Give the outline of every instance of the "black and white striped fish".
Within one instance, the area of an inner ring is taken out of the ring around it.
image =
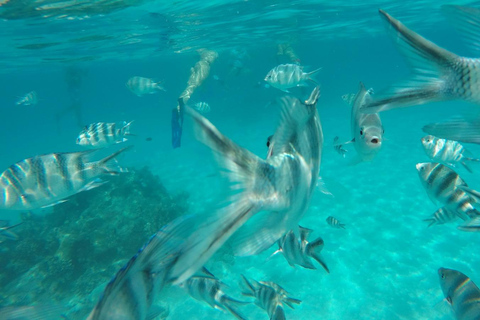
[[[471,218],[480,214],[474,207],[474,205],[477,201],[476,199],[465,192],[462,188],[468,186],[455,171],[448,167],[438,163],[429,162],[427,163],[418,163],[416,166],[420,180],[428,195],[433,202],[438,205],[454,212],[462,219]]]
[[[210,112],[210,107],[208,103],[206,102],[197,102],[191,107],[194,109],[201,113],[201,114],[205,114]]]
[[[23,223],[14,224],[16,225],[9,226],[9,222],[5,220],[0,220],[0,243],[4,242],[6,240],[18,240],[18,235],[11,230],[11,229],[16,227],[22,224]]]
[[[348,151],[345,149],[344,149],[342,144],[338,144],[339,137],[337,136],[335,136],[333,141],[334,145],[334,150],[344,158],[345,158],[346,154]]]
[[[290,308],[294,309],[293,304],[300,304],[302,301],[288,296],[288,292],[276,283],[268,282],[258,282],[254,280],[253,284],[247,280],[245,276],[242,275],[245,285],[246,291],[242,292],[243,295],[254,297],[256,305],[265,310],[266,310],[271,320],[282,320],[286,319],[283,307],[283,303],[287,304]]]
[[[473,171],[467,166],[466,161],[473,161],[480,162],[480,159],[476,159],[466,156],[466,150],[463,145],[456,141],[444,139],[440,139],[431,135],[429,135],[422,138],[421,141],[426,154],[433,160],[440,163],[451,166],[455,167],[455,163],[461,163],[469,172]]]
[[[130,126],[133,121],[129,122],[123,122],[122,126],[118,128],[116,127],[116,123],[107,123],[103,122],[95,123],[89,125],[85,127],[79,135],[77,139],[76,143],[82,146],[90,146],[96,148],[101,148],[115,144],[124,142],[128,140],[126,137],[132,135],[130,132]]]
[[[161,82],[157,82],[152,79],[138,76],[134,76],[129,79],[126,84],[127,87],[131,92],[140,97],[145,94],[153,94],[159,91],[166,91],[161,84]]]
[[[454,221],[458,219],[459,215],[454,211],[446,207],[442,207],[437,210],[431,217],[423,220],[424,221],[429,222],[428,228],[434,225],[439,225],[449,223]],[[466,219],[465,216],[464,219]]]
[[[450,305],[454,313],[457,320],[476,320],[480,319],[480,290],[471,279],[461,272],[456,270],[444,268],[439,268],[438,271],[440,285],[446,300]]]
[[[341,223],[334,217],[333,216],[329,216],[328,218],[327,216],[326,222],[331,226],[335,228],[341,229],[345,229],[345,224]]]
[[[306,86],[306,81],[316,82],[312,79],[312,75],[321,70],[321,68],[315,70],[307,73],[303,71],[303,67],[296,64],[281,64],[270,70],[266,76],[264,80],[270,85],[283,91],[287,92],[289,88],[300,86]]]
[[[277,242],[278,243],[279,249],[272,254],[282,253],[289,264],[292,266],[298,265],[308,269],[316,269],[310,258],[315,259],[329,274],[329,269],[325,263],[321,258],[320,253],[324,245],[324,240],[320,237],[311,242],[308,241],[308,237],[312,230],[299,226],[299,236],[296,235],[294,231],[290,231]]]
[[[27,106],[31,105],[35,105],[38,103],[38,99],[37,94],[35,91],[31,91],[24,96],[19,99],[16,103],[16,105],[23,105]]]
[[[234,299],[225,294],[222,290],[224,284],[212,275],[194,275],[181,285],[194,299],[208,303],[211,307],[223,310],[228,310],[236,319],[245,320],[245,318],[236,310],[235,305],[244,304],[245,302]]]
[[[23,160],[11,166],[0,175],[0,208],[15,210],[32,210],[66,201],[64,199],[79,192],[97,187],[104,183],[97,178],[104,175],[113,175],[126,171],[117,164],[116,157],[128,148],[124,148],[98,161],[90,161],[91,151],[68,153],[56,153],[37,156]]]

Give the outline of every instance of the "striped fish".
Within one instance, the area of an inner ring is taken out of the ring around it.
[[[96,123],[91,124],[85,127],[79,135],[77,139],[76,143],[82,146],[90,146],[96,148],[100,148],[127,141],[128,139],[125,137],[132,135],[130,132],[130,126],[133,121],[129,122],[124,122],[120,128],[116,128],[116,123],[106,123],[102,122]]]
[[[280,248],[271,255],[282,253],[289,264],[292,266],[298,265],[308,269],[316,269],[310,259],[311,258],[315,259],[329,274],[329,270],[327,266],[320,257],[320,253],[324,245],[323,239],[320,237],[312,242],[308,242],[308,237],[312,230],[299,226],[300,237],[296,236],[294,232],[290,231],[277,242],[279,247]]]
[[[127,81],[126,86],[131,92],[140,97],[145,94],[153,94],[159,91],[166,91],[161,84],[161,82],[157,82],[152,79],[138,76],[134,76]]]
[[[461,163],[469,172],[473,172],[467,165],[464,161],[473,161],[480,162],[480,159],[476,159],[469,157],[465,156],[466,150],[459,142],[451,140],[444,139],[440,139],[431,135],[427,135],[421,139],[422,144],[425,152],[431,159],[437,162],[447,165],[455,167],[455,163]]]
[[[201,114],[205,114],[210,112],[210,107],[208,103],[204,102],[198,102],[193,105],[193,109],[194,109],[201,113]]]
[[[56,153],[37,156],[23,160],[11,166],[0,175],[0,207],[5,209],[18,210],[30,210],[48,206],[67,201],[63,199],[79,192],[97,187],[103,183],[98,178],[103,175],[114,175],[126,171],[117,165],[116,157],[128,148],[124,148],[98,161],[90,161],[91,151],[68,153]]]
[[[335,228],[341,229],[345,229],[345,224],[340,223],[335,217],[331,216],[329,216],[326,220],[327,223],[331,226]]]
[[[427,162],[429,163],[418,163],[416,167],[422,184],[431,200],[436,204],[446,208],[456,213],[460,218],[473,217],[480,214],[473,206],[477,201],[475,198],[466,193],[462,188],[468,186],[455,171],[444,165],[437,163]]]
[[[315,80],[311,78],[312,75],[321,70],[321,68],[315,70],[307,73],[303,71],[303,67],[296,64],[281,64],[270,70],[264,79],[268,84],[287,93],[289,88],[300,86],[306,86],[306,81],[311,81],[315,84]]]
[[[38,99],[37,94],[35,91],[31,91],[24,96],[19,99],[16,103],[16,105],[23,105],[27,106],[31,105],[35,105],[38,103]]]
[[[480,291],[473,281],[464,274],[456,270],[444,268],[439,268],[438,272],[440,285],[446,300],[451,306],[457,320],[476,320],[480,319]]]
[[[429,222],[428,228],[434,225],[439,225],[449,223],[454,221],[458,219],[459,217],[457,213],[445,207],[441,207],[443,208],[438,209],[431,217],[423,220],[424,221]]]
[[[210,276],[193,276],[181,285],[194,299],[208,303],[211,307],[223,310],[227,310],[236,318],[242,320],[246,319],[235,309],[234,305],[242,304],[246,303],[234,299],[225,294],[221,288],[225,285],[212,275]]]
[[[19,223],[12,226],[9,226],[9,225],[8,221],[4,220],[0,220],[0,243],[4,242],[6,240],[18,240],[18,235],[12,231],[11,230],[11,229],[16,227],[22,224],[23,223]]]
[[[344,158],[345,158],[347,151],[348,150],[344,149],[342,144],[338,144],[339,137],[337,136],[335,136],[333,141],[334,145],[334,150]]]
[[[246,291],[242,292],[242,294],[255,298],[255,304],[261,308],[266,310],[271,320],[282,320],[286,319],[283,307],[283,303],[287,304],[290,308],[294,309],[293,304],[300,304],[302,301],[288,296],[288,292],[276,283],[270,282],[258,282],[254,280],[253,284],[248,281],[245,276],[242,275],[245,285]]]

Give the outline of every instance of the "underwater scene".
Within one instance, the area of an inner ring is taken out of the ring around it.
[[[211,0],[207,1],[115,0],[0,0],[0,111],[2,115],[0,171],[0,320],[38,319],[101,320],[204,319],[379,319],[480,320],[480,203],[480,33],[480,3],[476,1],[435,1]]]

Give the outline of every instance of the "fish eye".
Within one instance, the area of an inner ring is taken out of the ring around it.
[[[443,279],[445,279],[445,274],[443,272],[441,275],[442,280]],[[422,167],[422,169],[423,169],[423,168]]]
[[[361,128],[360,131],[360,135],[363,135],[363,128]]]
[[[452,304],[452,299],[449,295],[448,297],[446,297],[447,302],[450,304]]]

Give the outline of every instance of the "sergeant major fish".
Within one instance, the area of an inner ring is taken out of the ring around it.
[[[106,123],[102,122],[91,124],[87,126],[82,130],[77,139],[76,143],[82,146],[90,146],[96,148],[102,148],[114,144],[124,142],[128,140],[126,137],[132,135],[130,132],[130,126],[133,121],[129,122],[124,122],[120,128],[116,128],[116,123]]]
[[[444,268],[439,268],[438,271],[440,285],[446,300],[450,305],[454,313],[457,320],[475,320],[479,319],[480,313],[480,291],[473,281],[460,271]]]
[[[157,82],[152,79],[138,76],[134,76],[127,81],[126,85],[129,90],[133,93],[140,97],[145,94],[151,94],[155,93],[159,91],[167,91],[163,87],[160,82]]]
[[[98,161],[90,162],[91,151],[68,153],[53,153],[26,159],[12,165],[0,175],[0,207],[5,209],[18,210],[30,210],[52,205],[65,201],[64,199],[79,192],[97,187],[103,183],[97,178],[103,175],[114,175],[126,171],[117,165],[115,158],[128,148],[124,148]]]
[[[461,163],[469,172],[473,172],[467,165],[464,161],[474,161],[479,162],[480,160],[465,156],[466,150],[459,142],[450,140],[442,139],[437,138],[431,135],[429,135],[422,138],[421,140],[425,153],[433,160],[444,164],[449,165],[454,167],[456,163]]]
[[[457,220],[459,217],[457,213],[446,207],[442,207],[437,210],[431,217],[423,220],[424,221],[429,222],[428,228],[434,225],[439,225],[448,223]]]
[[[211,112],[210,111],[210,107],[208,103],[204,102],[198,102],[193,105],[193,109],[194,109],[203,114]]]
[[[23,105],[27,106],[31,105],[35,105],[38,103],[38,99],[37,94],[35,91],[31,91],[24,96],[19,99],[16,103],[16,105]]]
[[[335,228],[341,229],[345,229],[345,224],[344,224],[339,221],[334,217],[333,216],[329,216],[328,218],[327,216],[326,222],[331,226]]]
[[[296,64],[281,64],[274,68],[269,71],[264,80],[272,86],[288,93],[287,89],[299,86],[306,86],[306,80],[311,81],[314,83],[316,82],[310,77],[321,69],[321,68],[315,70],[307,73],[303,71],[303,67]]]

